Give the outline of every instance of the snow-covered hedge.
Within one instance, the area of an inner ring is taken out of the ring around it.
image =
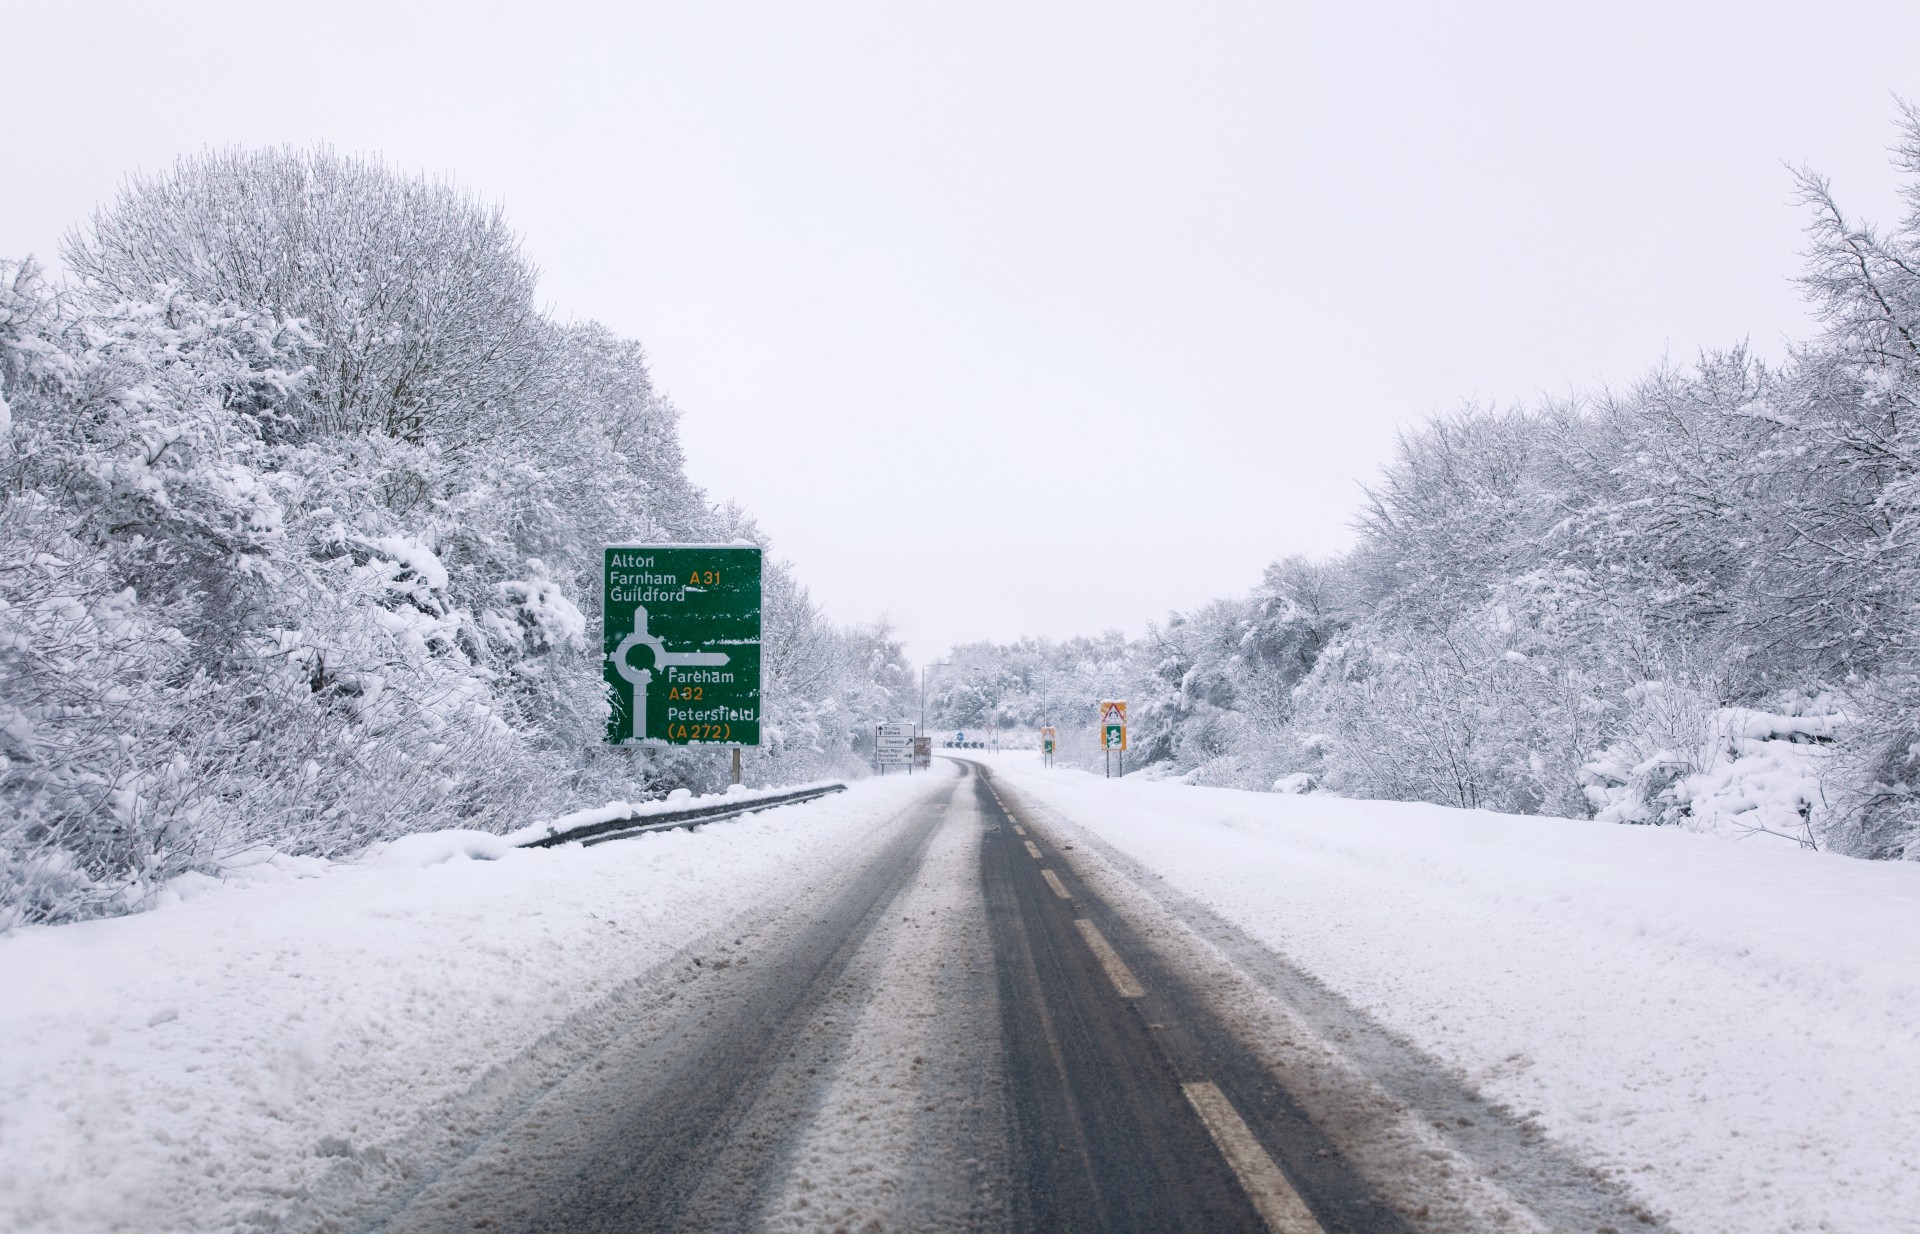
[[[1775,837],[1863,857],[1920,859],[1920,110],[1905,108],[1897,153],[1906,213],[1886,231],[1849,220],[1816,176],[1799,178],[1812,223],[1805,289],[1828,329],[1772,368],[1736,347],[1656,372],[1631,388],[1524,408],[1470,407],[1415,428],[1366,495],[1354,551],[1337,561],[1278,561],[1252,594],[1169,616],[1142,637],[961,647],[935,683],[935,712],[945,724],[1057,724],[1064,758],[1100,758],[1089,737],[1097,698],[1130,699],[1134,766],[1157,764],[1195,784],[1319,791]]]
[[[711,754],[654,756],[601,748],[605,703],[593,646],[603,543],[759,538],[737,508],[715,505],[685,478],[674,408],[654,391],[640,347],[592,323],[561,324],[535,308],[535,274],[498,211],[451,187],[324,151],[211,152],[129,186],[73,238],[64,257],[76,280],[56,287],[30,262],[0,262],[0,926],[134,909],[184,872],[221,872],[238,853],[331,856],[408,833],[453,828],[499,832],[571,808],[716,784],[723,760]],[[885,628],[846,631],[827,623],[781,564],[767,572],[767,745],[747,760],[754,782],[792,781],[843,770],[875,721],[905,710],[909,672]]]

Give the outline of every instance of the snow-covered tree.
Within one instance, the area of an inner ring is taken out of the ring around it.
[[[1920,857],[1920,347],[1920,111],[1903,106],[1896,160],[1906,212],[1885,231],[1852,221],[1817,175],[1799,177],[1812,219],[1805,286],[1826,328],[1771,368],[1738,346],[1659,369],[1630,387],[1528,408],[1469,407],[1411,430],[1366,496],[1354,551],[1334,562],[1277,564],[1254,594],[1171,615],[1109,660],[1124,667],[1138,750],[1162,773],[1210,783],[1301,788],[1779,837],[1866,857]],[[1027,646],[965,648],[968,683],[1030,678]],[[958,684],[942,700],[966,711]]]
[[[31,264],[0,263],[0,924],[138,908],[167,879],[265,849],[330,856],[407,831],[453,826],[501,829],[582,805],[721,783],[725,759],[710,752],[633,753],[603,747],[606,699],[595,638],[603,544],[761,538],[738,510],[713,506],[685,474],[676,410],[655,391],[641,347],[593,323],[560,324],[534,309],[534,273],[499,211],[450,186],[324,150],[211,152],[130,184],[67,243],[76,281],[57,289]],[[783,564],[767,569],[767,746],[748,761],[756,783],[855,769],[863,732],[909,708],[899,647],[882,629],[844,629],[826,620]]]

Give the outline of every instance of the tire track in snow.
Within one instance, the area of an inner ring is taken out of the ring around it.
[[[913,883],[896,901],[852,965],[848,981],[865,995],[826,1091],[792,1152],[786,1178],[765,1219],[764,1228],[777,1234],[838,1230],[903,1231],[993,1230],[1008,1227],[1005,1093],[1000,1079],[999,1014],[992,951],[977,877],[982,821],[967,793],[957,796]]]
[[[1227,1023],[1302,1110],[1415,1230],[1544,1233],[1548,1231],[1659,1231],[1668,1228],[1642,1205],[1591,1169],[1558,1153],[1537,1130],[1481,1099],[1445,1069],[1388,1033],[1312,978],[1196,902],[1166,888],[1150,871],[1057,811],[993,780],[995,794],[1042,839],[1049,839],[1069,867],[1136,931],[1142,941],[1187,978],[1194,993]]]
[[[952,781],[874,832],[873,860],[740,927],[736,946],[693,959],[621,1000],[635,1018],[619,1034],[536,1069],[565,1073],[541,1086],[491,1130],[464,1144],[460,1111],[452,1109],[445,1132],[426,1126],[423,1135],[452,1134],[450,1166],[413,1182],[379,1215],[358,1224],[321,1220],[311,1228],[356,1228],[436,1234],[484,1230],[493,1234],[651,1230],[730,1230],[747,1228],[779,1174],[790,1133],[814,1104],[846,1036],[835,1023],[833,999],[852,960],[916,868],[944,814]]]

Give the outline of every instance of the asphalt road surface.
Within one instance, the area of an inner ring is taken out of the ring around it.
[[[285,1229],[542,1232],[729,1231],[1271,1231],[1275,1234],[1457,1230],[1646,1230],[1658,1225],[1602,1180],[1559,1158],[1523,1121],[1496,1111],[1277,958],[1192,905],[1170,900],[1085,834],[1017,800],[974,763],[931,779],[928,795],[875,835],[866,864],[785,904],[745,914],[740,926],[643,979],[436,1115],[407,1159],[362,1162]]]

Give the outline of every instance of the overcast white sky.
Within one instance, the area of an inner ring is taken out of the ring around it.
[[[750,508],[836,618],[891,617],[925,659],[956,640],[1097,632],[1247,589],[1275,556],[1342,550],[1360,484],[1390,453],[1396,429],[1471,397],[1504,401],[1631,379],[1657,361],[1744,338],[1768,354],[1811,327],[1792,279],[1803,237],[1783,161],[1814,163],[1858,212],[1891,218],[1891,95],[1920,96],[1920,3],[1503,5],[824,3],[789,4],[75,4],[4,0],[10,125],[0,185],[0,254],[53,256],[60,233],[111,194],[121,176],[207,145],[328,142],[452,178],[505,204],[544,272],[543,294],[562,316],[594,317],[647,343],[658,381],[681,407],[694,479]]]

